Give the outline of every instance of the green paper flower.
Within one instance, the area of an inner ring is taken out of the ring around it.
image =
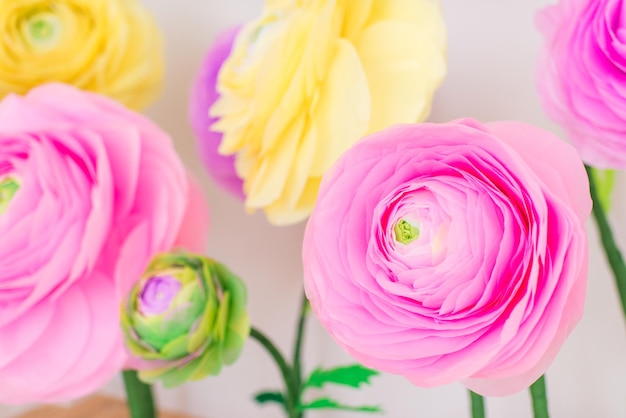
[[[166,387],[177,386],[189,380],[196,380],[219,373],[223,365],[232,364],[238,357],[250,330],[249,320],[245,307],[247,299],[246,288],[241,280],[220,263],[199,255],[172,253],[165,253],[154,258],[144,275],[132,289],[128,298],[121,307],[121,321],[126,344],[133,355],[142,360],[139,373],[140,379],[150,384],[160,379]]]

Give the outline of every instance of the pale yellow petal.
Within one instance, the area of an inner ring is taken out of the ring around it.
[[[326,78],[321,87],[318,101],[313,113],[318,139],[317,147],[310,175],[314,177],[323,175],[342,153],[361,137],[367,131],[370,115],[370,98],[367,79],[356,51],[350,43],[342,39],[336,40],[335,56],[331,64]]]
[[[317,200],[317,196],[321,182],[321,177],[309,178],[303,191],[299,202],[293,207],[284,205],[285,201],[279,201],[265,208],[265,212],[268,219],[272,224],[280,226],[294,224],[303,221],[310,215],[314,208]]]
[[[277,140],[295,116],[294,113],[308,102],[309,104],[318,94],[319,86],[328,71],[328,66],[333,56],[333,49],[335,33],[333,33],[333,16],[335,0],[325,2],[319,12],[308,16],[313,22],[307,36],[302,40],[307,42],[296,70],[286,90],[280,99],[280,103],[273,109],[273,113],[268,122],[263,137],[263,145],[259,154],[263,155],[277,144]]]
[[[444,21],[441,12],[439,0],[374,0],[370,17],[369,24],[374,24],[378,22],[386,21],[405,22],[414,24],[434,33],[438,28],[442,26]],[[445,41],[445,37],[441,40]]]
[[[373,5],[377,0],[360,0],[356,1],[352,0],[342,0],[342,6],[344,9],[344,13],[343,24],[341,33],[342,37],[349,39],[353,39],[360,33],[367,22],[370,18]]]
[[[281,202],[286,209],[295,207],[302,198],[303,192],[309,179],[314,156],[315,148],[319,140],[316,130],[311,118],[308,118],[303,137],[298,149],[288,176],[284,191],[278,200]]]
[[[280,197],[288,177],[299,144],[302,137],[305,123],[305,117],[303,116],[293,121],[288,130],[281,136],[280,141],[281,146],[276,148],[271,154],[261,158],[245,179],[244,187],[246,194],[246,206],[249,208],[262,208],[270,204]]]
[[[385,21],[374,25],[363,32],[355,43],[368,79],[372,103],[372,115],[369,127],[370,132],[380,130],[396,123],[421,121],[428,115],[433,94],[443,80],[446,70],[444,51],[432,39],[432,33],[412,24]]]

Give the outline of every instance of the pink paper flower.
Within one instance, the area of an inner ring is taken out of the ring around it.
[[[26,97],[8,96],[0,105],[0,280],[0,403],[53,402],[76,398],[99,388],[124,366],[127,356],[123,347],[119,321],[119,304],[135,281],[140,277],[153,255],[181,244],[194,251],[203,251],[207,219],[201,192],[188,178],[168,136],[146,119],[105,98],[60,84],[50,84],[34,89]],[[195,237],[188,232],[193,228]]]
[[[478,393],[491,396],[508,395],[527,387],[544,372],[582,314],[587,273],[587,242],[584,224],[592,206],[583,165],[574,149],[547,132],[519,123],[505,122],[483,125],[471,120],[439,125],[431,124],[397,126],[368,137],[346,152],[324,177],[316,208],[306,228],[303,252],[306,293],[317,316],[340,345],[365,366],[404,376],[415,385],[430,387],[460,381]]]
[[[545,108],[551,118],[562,125],[585,161],[600,168],[626,169],[626,2],[622,0],[561,0],[558,4],[541,11],[537,17],[537,26],[543,34],[546,42],[538,72],[538,87]]]
[[[216,89],[218,75],[222,65],[230,55],[239,27],[228,30],[220,34],[206,56],[194,82],[191,94],[189,113],[191,124],[197,139],[197,146],[202,160],[207,171],[213,180],[222,188],[244,201],[243,181],[237,174],[235,167],[235,157],[221,155],[218,150],[223,134],[210,128],[219,118],[209,116],[209,110],[220,96]]]

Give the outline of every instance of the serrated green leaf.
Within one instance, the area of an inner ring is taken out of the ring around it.
[[[279,392],[261,392],[256,395],[254,399],[258,404],[263,404],[271,402],[280,404],[284,406],[285,402],[284,395]]]
[[[370,384],[370,378],[379,374],[377,371],[370,369],[358,364],[348,366],[344,366],[326,370],[319,368],[312,372],[304,386],[305,387],[310,387],[321,388],[327,383],[347,386],[357,388],[362,384]]]
[[[349,411],[358,412],[381,413],[382,409],[378,406],[351,406],[343,405],[335,401],[328,398],[320,398],[311,402],[300,407],[301,410],[320,409],[329,409]]]

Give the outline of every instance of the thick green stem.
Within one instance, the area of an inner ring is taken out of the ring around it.
[[[470,395],[471,405],[472,418],[485,418],[486,415],[485,412],[484,397],[472,391],[468,391]]]
[[[547,395],[545,380],[544,376],[541,376],[530,388],[531,395],[532,399],[534,418],[549,418]]]
[[[600,233],[601,242],[603,246],[606,256],[615,279],[624,315],[626,316],[626,265],[614,238],[613,234],[600,199],[592,168],[586,165],[587,174],[589,179],[590,191],[593,202],[593,214]]]
[[[284,382],[286,391],[285,395],[285,408],[289,418],[299,418],[298,403],[299,394],[295,391],[293,370],[286,361],[285,358],[278,348],[260,331],[252,326],[250,333],[250,336],[258,341],[268,352],[278,366]]]
[[[151,386],[139,380],[137,372],[133,370],[123,371],[123,378],[127,396],[127,402],[130,412],[131,418],[156,418],[156,413],[154,401],[152,393]]]

